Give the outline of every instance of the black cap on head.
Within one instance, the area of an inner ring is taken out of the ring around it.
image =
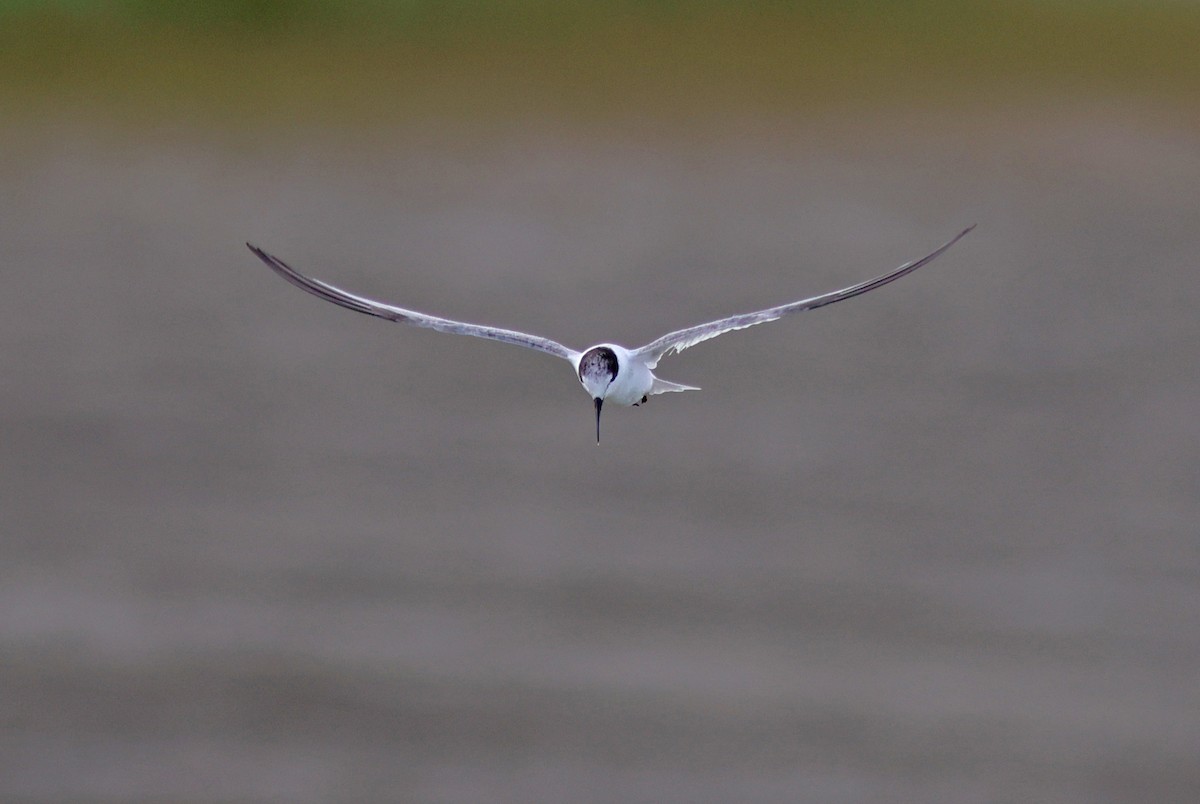
[[[579,377],[582,382],[588,377],[597,379],[607,376],[610,382],[615,379],[618,372],[618,362],[616,354],[610,347],[601,346],[590,349],[584,353],[579,362]]]

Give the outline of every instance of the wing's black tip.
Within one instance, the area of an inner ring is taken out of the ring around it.
[[[279,272],[281,264],[283,265],[282,261],[272,255],[254,244],[247,242],[246,245],[251,252],[263,262],[273,269]]]

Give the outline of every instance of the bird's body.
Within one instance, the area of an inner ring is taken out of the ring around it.
[[[576,362],[576,370],[585,389],[595,398],[599,397],[612,404],[631,406],[646,401],[647,397],[658,393],[700,389],[689,386],[666,382],[656,377],[645,362],[636,353],[616,344],[599,344],[580,354]],[[609,366],[614,373],[609,374]]]
[[[405,309],[348,293],[327,283],[304,276],[277,258],[250,244],[250,250],[284,279],[318,297],[355,311],[390,320],[450,333],[491,339],[541,351],[571,362],[579,380],[595,403],[598,443],[600,414],[603,403],[628,406],[641,404],[655,394],[700,389],[662,380],[653,371],[662,357],[678,353],[691,346],[724,333],[776,320],[786,315],[819,307],[856,296],[900,278],[933,260],[971,230],[972,225],[931,253],[874,279],[841,290],[759,311],[738,315],[670,333],[633,351],[612,343],[596,345],[580,352],[552,340],[521,332],[460,322]]]

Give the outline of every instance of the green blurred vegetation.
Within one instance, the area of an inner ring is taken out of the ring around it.
[[[733,112],[802,116],[820,107],[900,105],[920,109],[949,102],[989,104],[1031,95],[1054,98],[1135,96],[1174,105],[1200,90],[1200,6],[1190,3],[1052,2],[1048,0],[776,1],[683,0],[362,0],[353,4],[331,0],[42,0],[0,0],[0,99],[10,118],[68,114],[124,121],[253,121],[356,126],[434,117],[562,115],[586,121],[618,115],[685,121]]]

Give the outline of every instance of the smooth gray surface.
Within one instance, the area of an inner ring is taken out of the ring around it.
[[[1200,787],[1200,139],[1122,110],[1103,110],[920,124],[883,117],[832,131],[726,134],[686,142],[635,133],[483,132],[460,138],[405,133],[354,143],[313,136],[96,138],[85,130],[9,131],[0,176],[0,344],[0,797],[46,799],[522,801],[1193,802]],[[544,334],[577,348],[602,339],[637,345],[669,329],[842,287],[921,255],[973,221],[980,227],[932,266],[860,299],[709,342],[661,363],[661,376],[705,389],[607,413],[603,444],[592,443],[592,406],[563,362],[520,349],[388,324],[320,303],[277,279],[241,245],[252,239],[313,276],[419,310]]]

